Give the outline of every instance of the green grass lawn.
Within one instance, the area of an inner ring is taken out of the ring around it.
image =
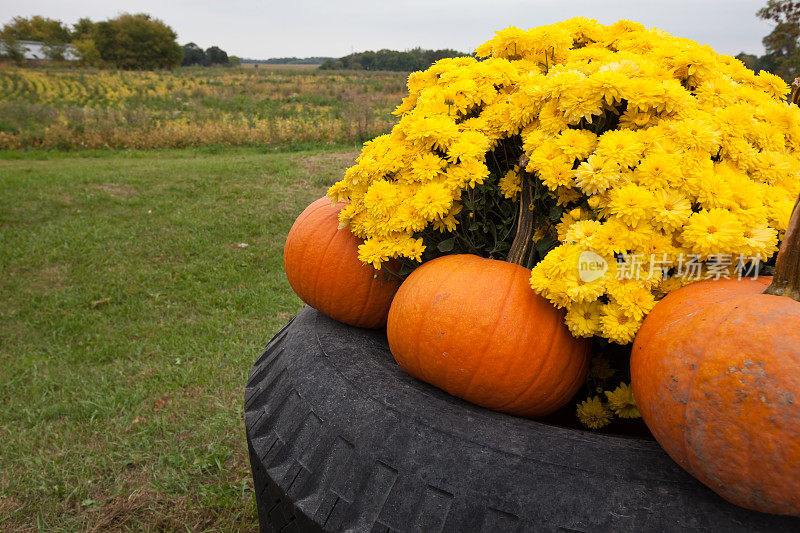
[[[295,217],[351,164],[357,149],[345,147],[332,151],[273,152],[244,149],[113,153],[61,156],[50,153],[7,153],[0,157],[0,472],[0,530],[34,529],[231,530],[257,527],[242,417],[243,390],[249,369],[269,337],[302,306],[285,281],[282,264],[283,240]]]

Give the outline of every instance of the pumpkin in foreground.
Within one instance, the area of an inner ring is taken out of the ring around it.
[[[774,279],[706,281],[692,284],[669,294],[648,315],[636,337],[631,358],[632,383],[638,408],[654,436],[671,457],[691,474],[732,503],[757,511],[800,516],[800,210],[796,206],[777,261]]]
[[[544,416],[565,405],[583,384],[589,367],[589,344],[587,340],[574,338],[564,324],[564,313],[529,289],[530,270],[516,264],[469,255],[449,255],[424,263],[405,280],[395,297],[389,313],[387,332],[390,349],[397,362],[407,373],[442,389],[451,394],[487,408],[527,417]]]
[[[386,272],[377,271],[372,266],[363,264],[358,258],[358,247],[362,241],[353,235],[348,228],[339,228],[338,214],[346,204],[332,204],[329,198],[321,198],[309,205],[295,221],[287,237],[284,249],[284,265],[287,278],[294,292],[307,304],[335,319],[353,326],[367,328],[380,328],[385,326],[390,305],[399,283]]]

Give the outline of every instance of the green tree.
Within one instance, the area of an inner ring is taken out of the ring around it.
[[[772,65],[771,71],[791,83],[800,73],[800,2],[788,0],[768,0],[767,5],[756,13],[759,18],[775,23],[775,29],[762,40],[767,53],[761,59],[763,63]]]
[[[45,43],[42,49],[45,55],[49,59],[59,61],[65,61],[67,52],[69,45],[66,43]]]
[[[468,55],[451,49],[433,50],[426,50],[418,48],[403,52],[385,49],[380,50],[376,52],[368,51],[351,54],[338,59],[327,59],[318,67],[323,70],[335,70],[339,69],[366,70],[413,71],[426,69],[432,64],[440,59]]]
[[[193,42],[190,42],[183,46],[183,52],[184,54],[182,64],[183,66],[200,65],[205,64],[206,58],[205,53],[202,48]]]
[[[43,51],[49,59],[64,61],[71,35],[68,27],[60,21],[37,15],[29,18],[21,17],[15,17],[0,30],[0,37],[5,42],[4,47],[6,55],[19,64],[24,56],[22,45],[17,41],[36,41],[44,43]]]
[[[98,50],[93,39],[90,37],[76,39],[72,44],[81,64],[85,66],[97,66],[101,65],[102,61]]]
[[[6,37],[0,43],[0,56],[9,59],[19,66],[23,65],[25,61],[24,50],[23,46],[17,39]]]
[[[93,38],[95,27],[95,23],[90,19],[85,17],[78,20],[73,26],[71,36],[72,40],[74,41],[82,39]]]
[[[213,46],[208,48],[205,52],[206,65],[225,65],[229,62],[227,53],[223,50],[216,46]]]
[[[61,21],[37,15],[29,18],[21,17],[14,17],[11,21],[4,25],[0,33],[3,39],[29,40],[42,42],[49,45],[66,44],[70,42],[71,38],[71,34],[69,28]]]
[[[99,66],[103,63],[95,41],[96,29],[96,23],[90,19],[85,17],[80,19],[73,25],[71,34],[73,50],[78,57],[81,64],[85,66]]]
[[[183,58],[183,50],[176,41],[176,33],[165,23],[146,14],[123,14],[114,19],[96,23],[94,30],[94,41],[101,58],[105,61],[119,68],[126,69],[157,69],[172,68],[179,65]]]

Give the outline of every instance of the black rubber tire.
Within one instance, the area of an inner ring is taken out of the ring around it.
[[[504,531],[800,531],[800,519],[752,512],[729,504],[679,468],[653,441],[615,437],[556,427],[483,409],[467,403],[402,373],[389,352],[384,332],[362,330],[344,325],[306,307],[272,339],[253,368],[245,393],[245,418],[261,531]]]

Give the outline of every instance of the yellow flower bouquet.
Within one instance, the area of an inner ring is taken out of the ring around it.
[[[394,113],[401,118],[392,131],[365,144],[356,164],[327,193],[332,199],[348,201],[338,219],[362,240],[358,259],[379,269],[391,259],[407,274],[422,262],[451,253],[472,253],[486,258],[509,259],[531,269],[530,288],[566,312],[565,322],[573,336],[598,338],[622,345],[631,343],[649,310],[668,292],[698,279],[748,276],[775,255],[800,189],[800,111],[785,100],[790,88],[781,78],[766,72],[754,73],[732,57],[717,54],[709,47],[625,20],[608,26],[580,18],[527,30],[509,27],[476,49],[476,57],[446,59],[408,77],[408,95]],[[624,387],[608,394],[609,409],[624,417],[637,416]],[[588,419],[604,422],[606,415],[597,396],[583,405]]]
[[[497,258],[508,252],[516,219],[513,203],[528,202],[534,213],[531,287],[567,312],[567,323],[575,336],[599,336],[624,345],[632,341],[645,315],[662,295],[708,272],[722,255],[731,261],[721,275],[738,275],[744,262],[767,261],[775,252],[800,188],[800,112],[784,100],[790,89],[779,77],[763,71],[756,75],[735,58],[716,54],[711,48],[627,21],[605,26],[585,18],[524,31],[511,26],[477,49],[478,58],[446,59],[408,78],[409,95],[394,112],[402,118],[392,132],[366,143],[356,165],[328,193],[331,198],[350,200],[339,221],[365,240],[358,257],[377,268],[391,257],[418,261],[456,250]],[[601,256],[612,270],[625,268],[630,276],[606,275],[587,284],[574,269],[564,269],[587,250]],[[683,275],[681,260],[699,265],[695,277]]]

